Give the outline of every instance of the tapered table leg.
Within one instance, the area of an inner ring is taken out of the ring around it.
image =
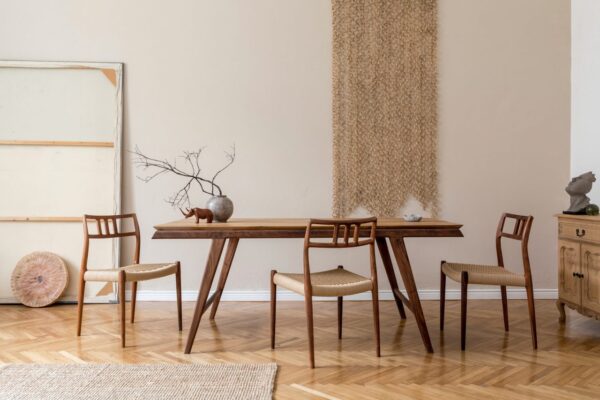
[[[405,244],[403,238],[390,238],[391,246],[399,268],[400,272],[410,303],[410,308],[414,315],[425,347],[429,353],[433,353],[433,349],[427,327],[424,315],[420,301]]]
[[[230,238],[227,248],[223,265],[221,271],[221,273],[213,302],[209,319],[214,320],[226,282],[233,260],[239,240],[239,238]]]
[[[383,263],[386,274],[399,312],[402,319],[406,319],[406,315],[402,301],[398,296],[397,292],[399,289],[396,277],[389,250],[386,241],[386,239],[382,237],[378,237],[376,240],[377,244]]]
[[[225,243],[225,239],[212,239],[212,242],[201,283],[197,301],[185,349],[185,354],[190,354],[200,321],[206,305],[208,297]]]

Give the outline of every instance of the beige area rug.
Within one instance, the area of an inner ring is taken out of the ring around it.
[[[255,364],[209,365],[198,364],[182,365],[118,365],[84,364],[54,365],[11,364],[0,366],[0,399],[5,400],[69,400],[73,399],[150,400],[167,399],[172,400],[187,399],[271,399],[277,367],[277,364]]]

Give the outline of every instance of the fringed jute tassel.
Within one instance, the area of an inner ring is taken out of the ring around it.
[[[334,179],[333,212],[334,216],[346,216],[361,206],[376,216],[394,216],[412,196],[435,216],[438,210],[437,145],[437,0],[333,0],[333,141]]]

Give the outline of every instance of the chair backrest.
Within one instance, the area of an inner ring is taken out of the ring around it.
[[[135,237],[136,243],[133,262],[136,264],[139,263],[140,255],[140,231],[137,217],[135,213],[130,214],[112,215],[83,215],[84,246],[81,266],[82,270],[86,270],[89,251],[89,239],[111,239],[127,237],[131,236]],[[132,223],[133,229],[126,230],[122,230],[123,223],[128,220]]]
[[[498,262],[498,266],[504,266],[504,263],[501,243],[502,238],[506,238],[521,241],[521,248],[524,271],[527,279],[531,279],[531,274],[528,249],[528,243],[533,220],[533,216],[527,216],[509,213],[505,213],[501,216],[496,233],[496,247]],[[511,232],[507,232],[504,231],[507,220],[514,220],[514,225]]]
[[[374,248],[377,218],[375,217],[352,219],[311,219],[308,223],[306,228],[304,244],[304,274],[305,292],[308,296],[312,296],[312,288],[310,280],[310,270],[309,249],[314,248],[343,249],[364,246],[369,246],[371,273],[371,279],[376,280],[375,252]],[[331,239],[330,241],[320,240],[322,241],[314,240],[318,238],[323,239]]]
[[[338,248],[355,247],[373,244],[375,240],[377,218],[373,217],[368,218],[352,219],[310,219],[306,229],[304,246],[307,248],[315,247],[324,248]],[[318,241],[312,240],[315,238],[324,238],[331,237],[331,242]],[[367,234],[367,238],[362,238]]]

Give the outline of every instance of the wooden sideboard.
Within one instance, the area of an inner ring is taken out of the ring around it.
[[[583,314],[591,317],[600,318],[600,216],[570,215],[559,214],[558,219],[558,284],[559,298],[556,303],[560,313],[560,321],[565,322],[565,305]]]

